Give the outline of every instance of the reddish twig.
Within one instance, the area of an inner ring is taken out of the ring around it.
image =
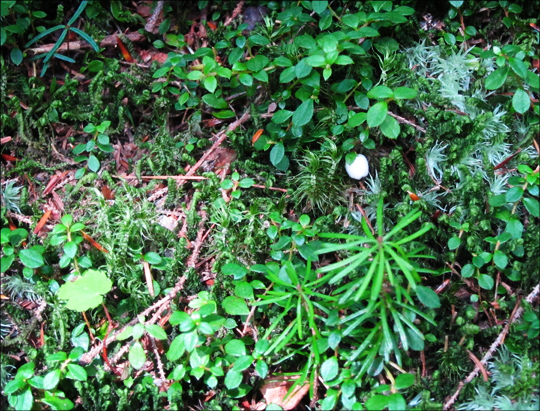
[[[524,310],[520,305],[520,301],[518,300],[510,317],[506,325],[484,356],[482,360],[480,361],[481,365],[485,366],[490,358],[491,358],[499,346],[503,343],[506,336],[513,322],[521,317]],[[473,380],[477,375],[481,368],[477,365],[464,381],[459,383],[455,393],[450,397],[443,407],[443,410],[448,410],[454,403],[458,397],[463,386]],[[540,282],[525,299],[528,303],[532,303],[537,298],[540,291]]]

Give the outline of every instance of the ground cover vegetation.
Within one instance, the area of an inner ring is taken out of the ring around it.
[[[3,409],[103,410],[110,409],[275,410],[538,409],[539,364],[538,269],[540,265],[539,156],[539,1],[263,1],[259,2],[63,1],[1,1],[1,271],[1,400]],[[357,182],[344,170],[360,153],[368,159],[370,175]]]

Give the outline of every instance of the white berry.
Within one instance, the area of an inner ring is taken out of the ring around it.
[[[369,171],[368,162],[365,156],[359,153],[356,158],[352,164],[345,164],[346,171],[351,178],[356,179],[361,179],[368,175]]]

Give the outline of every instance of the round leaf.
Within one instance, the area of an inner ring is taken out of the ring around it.
[[[508,259],[506,255],[500,250],[496,250],[494,253],[493,259],[495,264],[499,269],[505,269],[508,263]]]
[[[58,292],[59,299],[67,300],[67,308],[78,311],[85,311],[89,309],[97,307],[101,303],[103,299],[102,295],[110,291],[112,287],[112,282],[103,272],[95,270],[88,270],[84,275],[72,282],[68,282],[61,286]]]
[[[238,264],[230,263],[232,264],[227,264],[223,266],[222,265],[221,271],[223,274],[228,275],[233,275],[235,280],[236,279],[240,279],[244,277],[247,273],[249,271],[244,267],[238,265]]]
[[[246,354],[246,352],[245,343],[241,340],[230,340],[225,346],[225,352],[228,354],[235,356],[242,356]]]
[[[454,250],[458,248],[460,244],[460,238],[456,236],[453,237],[448,240],[448,246],[450,250]]]

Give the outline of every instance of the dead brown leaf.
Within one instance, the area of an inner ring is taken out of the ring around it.
[[[288,391],[299,377],[300,376],[281,376],[277,377],[270,377],[265,380],[265,384],[260,389],[260,390],[265,400],[267,405],[272,404],[278,405],[285,410],[292,410],[297,406],[309,390],[310,384],[305,384],[302,386],[296,386],[292,394],[285,401],[284,399]]]

